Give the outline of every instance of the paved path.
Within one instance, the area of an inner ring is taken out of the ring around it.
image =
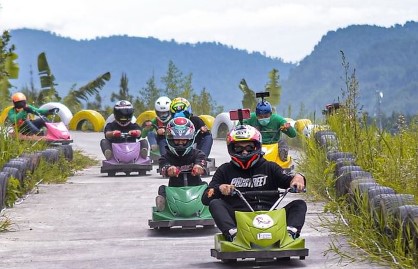
[[[111,268],[156,268],[160,269],[171,268],[259,268],[260,264],[243,260],[235,265],[226,265],[210,256],[210,249],[213,245],[213,234],[219,231],[215,229],[182,230],[178,229],[165,232],[159,232],[149,229],[147,222],[151,215],[151,209],[159,185],[166,184],[167,180],[158,175],[154,169],[149,175],[141,177],[134,176],[128,177],[121,176],[111,177],[100,173],[100,166],[95,166],[77,173],[64,184],[39,186],[39,193],[31,194],[22,202],[4,212],[14,223],[12,232],[0,233],[0,268],[15,269],[40,268]],[[309,203],[306,224],[303,230],[303,235],[306,239],[306,245],[310,250],[309,256],[304,260],[294,259],[279,263],[262,264],[262,268],[338,268],[344,266],[337,264],[336,260],[323,254],[328,247],[329,239],[327,232],[316,231],[318,214],[322,214],[322,205]],[[102,159],[99,143],[102,133],[91,133],[73,132],[74,148],[81,149],[88,155]],[[224,140],[215,140],[212,156],[218,165],[229,160]],[[343,268],[378,268],[365,264],[348,264]]]

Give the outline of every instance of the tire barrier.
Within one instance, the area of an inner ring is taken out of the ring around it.
[[[93,131],[97,132],[101,132],[103,129],[105,124],[105,120],[102,115],[98,112],[93,110],[83,110],[78,112],[71,118],[71,119],[68,126],[70,130],[82,130],[83,125],[86,123],[90,123],[92,126]]]
[[[68,107],[61,103],[55,102],[49,102],[40,106],[40,109],[46,109],[59,108],[59,110],[58,115],[63,123],[68,127],[71,120],[73,116],[72,112],[68,109]]]
[[[213,138],[226,138],[226,133],[230,130],[235,126],[236,122],[230,120],[228,112],[224,112],[217,115],[214,120],[211,131],[212,133]]]
[[[0,124],[4,123],[8,115],[9,110],[13,108],[13,106],[9,106],[7,107],[1,112],[0,117]]]
[[[157,116],[155,111],[153,110],[148,110],[143,112],[137,117],[136,122],[138,125],[142,126],[142,124],[146,121],[154,119]]]
[[[46,149],[42,151],[22,154],[20,157],[10,159],[7,163],[5,163],[0,172],[0,210],[6,207],[8,184],[10,178],[12,177],[18,180],[20,187],[25,187],[25,182],[27,174],[33,174],[35,170],[36,170],[40,163],[41,159],[48,163],[56,163],[62,155],[67,161],[72,161],[74,155],[72,145],[61,145],[56,147]]]
[[[201,118],[205,124],[208,128],[210,130],[212,130],[213,125],[215,118],[213,116],[209,115],[200,115],[199,118]]]
[[[331,164],[335,164],[334,169],[336,197],[346,197],[353,206],[357,213],[356,206],[366,201],[371,216],[377,229],[383,229],[377,233],[382,233],[394,240],[397,233],[401,232],[404,238],[411,238],[415,243],[415,249],[418,245],[418,206],[415,201],[414,196],[409,194],[397,194],[392,188],[379,185],[369,172],[363,170],[356,162],[354,154],[347,152],[342,152],[338,151],[338,140],[335,132],[328,130],[319,130],[313,133],[315,140],[320,147],[326,150],[326,155],[327,161]]]

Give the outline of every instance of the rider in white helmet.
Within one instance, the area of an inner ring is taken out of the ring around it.
[[[162,96],[157,99],[154,104],[155,110],[157,117],[145,123],[145,127],[143,136],[147,136],[147,137],[152,149],[155,150],[158,145],[158,147],[161,155],[165,154],[166,150],[167,143],[165,137],[165,129],[166,125],[172,117],[170,110],[171,99],[166,96]]]

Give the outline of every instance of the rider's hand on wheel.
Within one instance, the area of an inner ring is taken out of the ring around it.
[[[145,121],[143,127],[148,130],[151,129],[152,125],[152,122],[148,120],[149,121]]]
[[[160,128],[157,130],[157,134],[160,135],[164,135],[165,133],[165,129],[164,128]]]
[[[114,130],[113,133],[113,137],[118,138],[116,137],[121,137],[121,131],[117,130]]]
[[[299,174],[296,174],[293,178],[290,183],[290,187],[294,188],[298,191],[296,192],[303,192],[305,189],[305,181],[303,176]]]
[[[291,126],[292,125],[288,122],[285,123],[285,124],[280,127],[280,130],[288,130]]]
[[[170,177],[178,177],[178,176],[180,172],[180,170],[175,166],[171,166],[167,168],[167,175]]]
[[[191,173],[193,176],[202,175],[203,175],[204,171],[203,167],[197,164],[195,165],[194,165]]]
[[[220,192],[224,195],[226,196],[231,195],[233,190],[234,190],[235,186],[234,185],[226,184],[221,184],[219,187]]]
[[[131,130],[130,132],[129,130],[129,135],[133,137],[139,137],[141,133],[139,130]]]

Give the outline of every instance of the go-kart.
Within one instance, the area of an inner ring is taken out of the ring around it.
[[[275,142],[275,137],[279,134],[280,130],[276,130],[278,131],[263,131],[259,132],[262,134],[265,133],[269,133],[274,134],[274,137],[269,141],[262,141],[262,150],[264,154],[264,158],[270,161],[276,162],[276,163],[282,167],[285,172],[291,172],[294,168],[294,166],[292,158],[287,152],[283,154],[284,151],[280,153],[280,149],[281,143],[279,142]]]
[[[211,249],[211,256],[221,260],[226,263],[236,262],[239,259],[255,259],[255,261],[265,261],[283,259],[289,259],[293,256],[299,257],[302,261],[309,254],[309,250],[305,246],[305,240],[301,238],[292,239],[287,230],[286,213],[284,208],[274,210],[289,192],[297,192],[292,187],[283,191],[279,190],[275,191],[255,191],[241,192],[235,188],[233,195],[237,195],[244,201],[251,211],[247,212],[238,211],[235,213],[237,224],[237,233],[232,242],[227,240],[222,233],[215,234],[215,244],[213,249]],[[248,202],[245,197],[279,197],[269,211],[255,211]]]
[[[152,171],[152,160],[148,157],[142,158],[140,154],[141,148],[141,141],[131,142],[126,141],[131,136],[127,133],[121,133],[121,137],[125,139],[125,142],[121,143],[112,143],[112,149],[113,155],[111,159],[102,161],[101,173],[106,173],[110,176],[115,176],[119,172],[123,172],[128,176],[132,173],[137,172],[139,176],[146,175],[146,171]]]
[[[39,113],[34,112],[36,116],[40,118],[45,122],[45,126],[42,131],[42,135],[28,135],[17,132],[14,128],[10,128],[9,135],[15,135],[18,139],[34,141],[44,141],[51,145],[64,145],[72,143],[73,141],[70,134],[68,129],[62,121],[58,122],[55,122],[55,118],[60,109],[55,108],[50,115],[52,115],[52,119],[50,119],[46,116]]]
[[[148,222],[150,228],[157,229],[168,229],[176,226],[184,228],[196,228],[201,225],[205,228],[214,227],[215,223],[209,211],[208,207],[202,204],[201,198],[207,186],[206,181],[204,184],[196,186],[188,186],[188,175],[191,175],[193,164],[187,165],[178,168],[180,172],[178,180],[184,180],[184,187],[171,187],[167,186],[165,187],[166,197],[166,203],[163,211],[157,211],[156,207],[152,207],[152,218]]]

